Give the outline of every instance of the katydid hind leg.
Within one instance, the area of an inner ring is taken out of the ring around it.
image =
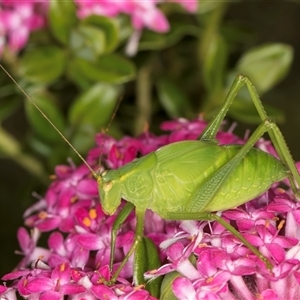
[[[210,215],[212,220],[214,220],[221,224],[224,227],[230,232],[237,238],[254,254],[262,261],[264,262],[266,267],[268,270],[272,271],[273,267],[273,266],[270,260],[266,257],[254,246],[246,239],[244,238],[242,234],[238,231],[226,221],[215,213],[211,213]]]
[[[192,196],[190,202],[186,208],[186,212],[180,212],[188,219],[196,219],[215,220],[219,222],[240,240],[256,255],[265,263],[267,268],[271,270],[272,266],[269,260],[265,257],[254,247],[235,229],[228,223],[214,214],[208,212],[211,211],[206,209],[222,187],[224,183],[245,157],[249,151],[262,135],[272,127],[274,126],[274,123],[268,120],[264,120],[253,133],[248,140],[232,158],[208,178],[203,184],[203,181],[196,191]],[[170,218],[178,218],[178,215],[170,213],[168,214]],[[237,206],[234,202],[232,206]]]
[[[187,212],[179,213],[173,212],[175,213],[168,213],[170,219],[183,220],[199,220],[212,221],[216,221],[219,223],[230,232],[238,239],[255,255],[263,262],[265,263],[267,269],[272,270],[273,266],[269,259],[266,257],[255,247],[246,239],[244,238],[242,234],[238,231],[229,223],[215,213],[207,212]]]
[[[208,141],[214,141],[217,133],[226,114],[240,89],[246,84],[248,91],[260,117],[262,121],[269,120],[269,118],[264,108],[256,90],[249,78],[245,76],[241,75],[237,75],[234,81],[218,114],[209,123],[206,128],[198,138],[199,140]],[[289,178],[293,192],[300,199],[300,194],[298,189],[300,188],[300,178],[299,173],[292,158],[291,154],[280,130],[276,124],[270,121],[273,125],[268,128],[268,133],[273,144],[277,152],[280,159],[290,172]]]
[[[280,159],[288,169],[290,171],[289,180],[291,184],[292,189],[296,197],[300,199],[300,194],[298,189],[300,188],[300,178],[299,173],[295,165],[294,161],[286,143],[281,131],[276,123],[272,122],[272,126],[269,127],[268,133],[273,144],[277,152]],[[265,111],[261,101],[259,97],[255,88],[249,78],[244,77],[249,92],[252,100],[262,120],[269,119]]]
[[[242,86],[245,84],[245,77],[241,75],[237,75],[234,81],[229,90],[221,108],[220,109],[217,115],[212,119],[204,130],[198,138],[198,140],[205,141],[215,141],[216,135],[219,130],[221,126],[221,124],[225,117],[231,105]]]

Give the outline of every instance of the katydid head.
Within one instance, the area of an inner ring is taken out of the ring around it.
[[[101,173],[102,174],[96,176],[96,180],[97,180],[100,199],[103,211],[107,214],[112,215],[116,210],[120,204],[121,202],[121,181],[119,180],[118,171],[116,170],[112,170],[108,171],[105,171]]]
[[[52,126],[53,128],[71,148],[78,156],[91,172],[93,176],[97,181],[102,206],[103,204],[103,209],[106,213],[111,215],[115,212],[121,201],[121,188],[118,174],[115,173],[118,171],[105,171],[100,174],[94,171],[94,170],[89,164],[57,127],[48,117],[44,112],[35,102],[24,90],[12,76],[8,72],[0,63],[0,67],[16,85],[22,92],[28,100],[41,114]],[[115,116],[120,104],[122,99],[120,98],[115,108],[111,118],[108,125],[105,130],[106,133],[110,125]],[[102,155],[102,151],[104,147],[105,140],[104,139],[101,148],[101,153],[99,161],[101,161]]]

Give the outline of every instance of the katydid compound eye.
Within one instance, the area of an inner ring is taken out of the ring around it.
[[[103,185],[103,191],[105,192],[109,192],[111,189],[113,185],[113,184],[111,181],[106,183]]]

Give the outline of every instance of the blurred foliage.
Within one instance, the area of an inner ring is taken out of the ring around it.
[[[224,21],[224,15],[230,6],[227,1],[213,2],[206,1],[201,4],[196,14],[186,13],[175,4],[162,6],[170,23],[170,31],[164,34],[145,30],[141,33],[136,55],[129,57],[125,50],[129,41],[135,34],[128,20],[124,17],[116,19],[94,15],[82,20],[77,19],[74,3],[70,1],[51,1],[49,13],[49,27],[33,34],[25,50],[19,56],[6,51],[3,56],[2,64],[40,108],[75,147],[81,153],[86,153],[93,144],[93,135],[101,130],[105,129],[112,116],[115,106],[121,101],[120,110],[117,111],[111,130],[117,138],[124,134],[140,134],[147,122],[155,132],[162,119],[183,117],[192,118],[201,113],[208,119],[212,118],[220,106],[234,77],[238,72],[249,76],[262,96],[287,74],[293,58],[293,49],[289,45],[277,43],[261,45],[237,54],[237,48],[246,48],[247,40],[240,37],[252,35],[242,27],[233,27]],[[58,163],[64,162],[68,156],[78,162],[78,159],[49,123],[29,101],[25,100],[25,113],[31,128],[27,130],[24,140],[14,142],[18,144],[19,154],[26,147],[30,159],[38,155],[44,158],[48,171],[42,172],[36,168],[27,170],[42,178]],[[1,108],[0,117],[2,122],[18,109],[24,96],[18,87],[7,77],[1,74]],[[255,124],[260,122],[249,96],[246,91],[242,89],[233,105],[229,115],[233,118]],[[277,121],[283,121],[283,113],[269,105],[265,105],[268,112]],[[5,147],[1,146],[0,151],[3,156],[15,157]],[[7,132],[0,135],[0,141],[7,142]]]

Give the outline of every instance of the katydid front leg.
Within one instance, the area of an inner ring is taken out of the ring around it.
[[[110,271],[112,271],[114,260],[114,255],[116,247],[116,243],[117,233],[129,215],[134,209],[134,205],[132,203],[128,202],[127,202],[118,215],[115,221],[114,222],[111,233],[111,244],[110,263]]]
[[[136,210],[136,230],[134,239],[133,244],[120,265],[116,271],[113,275],[111,281],[113,283],[116,281],[121,271],[127,262],[130,257],[135,251],[142,239],[143,235],[144,225],[144,221],[145,211],[140,211]],[[135,285],[143,284],[139,282],[138,282],[137,278],[139,277],[137,273],[138,271],[138,267],[134,267],[134,281]],[[133,207],[129,206],[126,208],[126,212],[130,212],[127,215],[128,216],[131,211]],[[124,219],[123,223],[126,220]]]

